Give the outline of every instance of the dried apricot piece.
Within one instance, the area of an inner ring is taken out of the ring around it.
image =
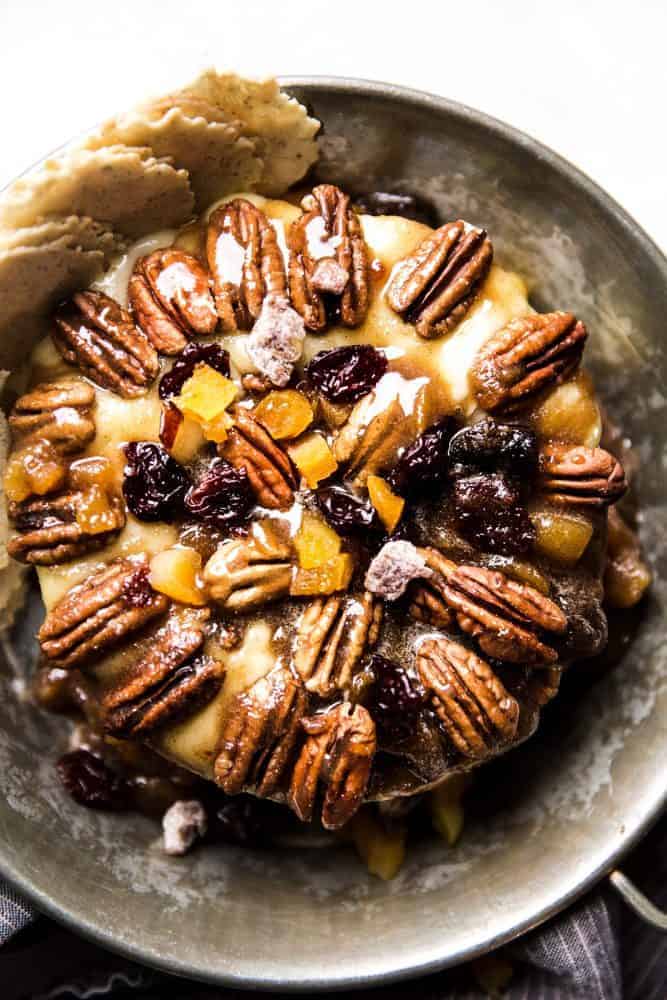
[[[312,489],[316,488],[319,483],[334,473],[339,466],[327,442],[320,434],[314,432],[305,436],[302,440],[288,448],[289,455],[308,485]]]
[[[340,553],[341,545],[341,539],[333,529],[321,518],[309,511],[304,511],[300,527],[294,538],[294,545],[298,555],[299,566],[305,569],[312,569],[328,562],[334,558]]]
[[[308,569],[301,567],[297,567],[293,575],[290,593],[294,596],[301,596],[324,595],[347,589],[351,579],[354,567],[353,557],[348,553],[340,553],[332,559],[318,566]]]
[[[538,552],[557,563],[567,566],[574,566],[583,554],[592,536],[593,528],[589,519],[582,515],[565,511],[541,510],[531,511],[530,517],[536,532],[535,548]]]
[[[202,563],[201,555],[194,549],[186,546],[177,546],[163,551],[154,556],[150,563],[149,582],[154,589],[179,602],[194,605],[202,605],[207,603],[199,582],[199,575]]]
[[[401,518],[405,505],[405,500],[394,493],[387,482],[381,476],[369,475],[367,482],[368,492],[372,504],[388,532],[393,533]]]
[[[254,410],[254,416],[262,424],[275,440],[294,438],[304,432],[312,422],[314,416],[312,407],[307,397],[297,390],[286,389],[269,392],[260,402]]]

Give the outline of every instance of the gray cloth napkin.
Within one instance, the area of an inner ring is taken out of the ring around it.
[[[498,995],[511,1000],[665,1000],[667,996],[667,936],[647,927],[631,913],[609,889],[603,886],[554,920],[502,950],[499,955],[514,968],[510,982]],[[140,1000],[240,1000],[249,994],[203,986],[153,972],[112,955],[41,917],[28,927],[35,918],[33,909],[0,881],[0,997],[4,1000],[62,1000],[100,996],[125,997]],[[492,995],[480,986],[480,967],[465,966],[406,984],[363,993],[357,991],[336,995],[355,1000],[381,995],[384,1000],[479,1000]],[[622,867],[659,906],[667,907],[667,820],[663,820]]]

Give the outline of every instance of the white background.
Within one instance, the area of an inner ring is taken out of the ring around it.
[[[0,152],[0,185],[70,137],[150,93],[187,78],[211,63],[257,75],[313,73],[351,75],[386,80],[428,90],[471,104],[531,133],[580,166],[621,202],[660,244],[667,250],[667,2],[663,0],[555,0],[546,3],[539,0],[402,0],[145,0],[0,0],[0,85],[3,137]]]

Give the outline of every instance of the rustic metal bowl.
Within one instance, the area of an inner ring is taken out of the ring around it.
[[[499,945],[556,913],[612,869],[657,816],[665,800],[664,762],[667,755],[667,629],[664,612],[667,567],[665,525],[667,487],[664,317],[667,313],[667,260],[627,214],[578,170],[528,137],[488,117],[446,100],[392,86],[344,79],[294,78],[283,83],[311,106],[325,124],[320,176],[352,189],[409,189],[432,199],[443,219],[461,216],[490,229],[499,259],[529,277],[536,303],[575,310],[593,332],[588,351],[610,409],[639,446],[645,539],[657,577],[637,635],[620,665],[591,686],[580,685],[554,709],[539,735],[507,759],[499,803],[491,820],[470,821],[460,846],[451,850],[435,839],[414,846],[399,877],[388,885],[369,876],[348,850],[269,853],[211,848],[174,861],[151,849],[157,829],[143,819],[89,812],[72,803],[54,783],[52,763],[62,724],[17,701],[11,671],[24,672],[31,656],[40,607],[31,607],[7,650],[0,705],[0,870],[45,912],[101,944],[146,963],[184,975],[241,987],[310,990],[376,984],[445,967]]]

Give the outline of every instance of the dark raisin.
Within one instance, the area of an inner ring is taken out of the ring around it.
[[[403,452],[396,465],[386,478],[395,492],[405,497],[418,496],[442,486],[448,472],[448,446],[456,425],[452,417],[445,417],[426,430]]]
[[[136,607],[143,607],[150,603],[154,596],[154,592],[149,581],[149,566],[143,563],[126,581],[123,588],[123,596],[126,603],[131,606]]]
[[[305,371],[308,378],[315,388],[330,402],[343,404],[355,402],[370,391],[387,371],[388,364],[386,355],[369,345],[353,345],[319,352],[306,367]]]
[[[377,679],[368,707],[378,728],[381,742],[388,743],[399,742],[408,738],[414,731],[424,700],[424,693],[414,685],[404,668],[399,664],[376,653],[371,659],[370,665]]]
[[[199,363],[205,363],[227,377],[230,372],[229,353],[217,343],[206,344],[190,342],[184,349],[170,370],[163,375],[159,384],[159,397],[164,400],[180,393],[183,385],[193,374],[195,366]]]
[[[438,215],[434,206],[424,198],[406,193],[372,191],[359,194],[354,198],[353,207],[358,213],[376,216],[387,215],[399,216],[423,223],[434,228],[438,228],[439,222]]]
[[[319,489],[316,494],[317,502],[327,521],[340,535],[347,536],[362,532],[382,530],[382,525],[375,510],[369,501],[356,496],[340,486],[330,486]]]
[[[456,523],[460,532],[484,551],[510,555],[526,554],[534,542],[535,532],[526,508],[522,504],[518,487],[499,474],[479,474],[455,479],[452,492]]]
[[[254,503],[254,497],[245,468],[237,469],[225,460],[218,458],[213,460],[196,484],[189,489],[184,500],[186,510],[196,518],[213,527],[223,530],[229,526],[241,523],[246,519]]]
[[[124,471],[123,493],[129,510],[141,521],[172,521],[182,515],[184,496],[190,484],[188,474],[168,453],[160,444],[143,441],[127,443],[124,450],[127,461]]]
[[[57,763],[56,768],[60,781],[70,796],[78,803],[89,808],[104,810],[115,810],[127,808],[127,791],[124,780],[117,775],[98,757],[87,750],[79,749],[63,755]]]
[[[504,472],[524,481],[530,480],[535,474],[538,458],[538,445],[536,435],[526,427],[515,425],[500,424],[489,418],[480,421],[462,429],[453,436],[449,444],[449,462],[451,475],[465,475],[477,472]]]

